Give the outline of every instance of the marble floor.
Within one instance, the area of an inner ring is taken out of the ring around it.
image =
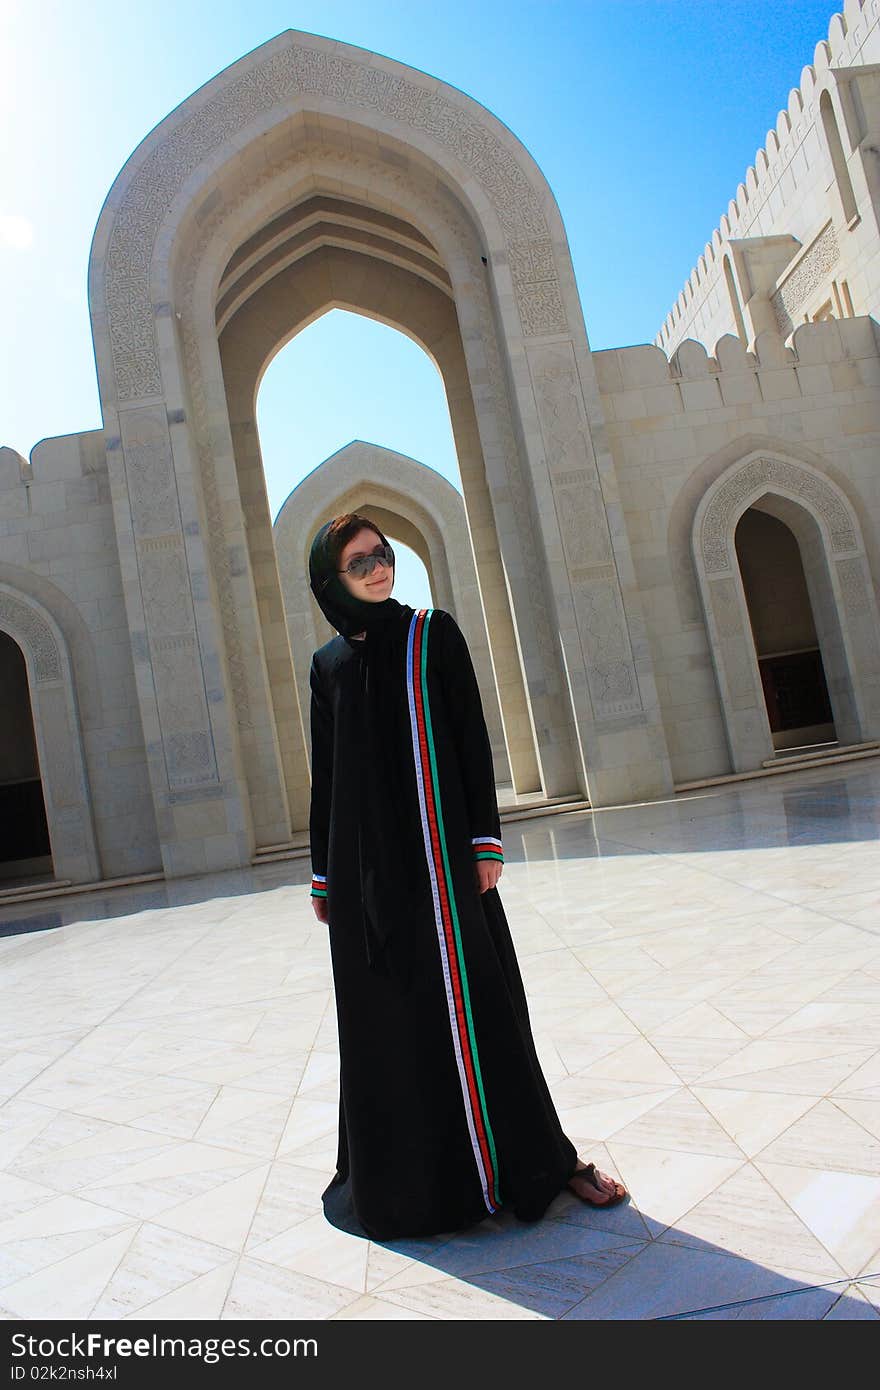
[[[319,1196],[334,1168],[338,1093],[335,1019],[327,938],[308,897],[308,861],[0,909],[0,1315],[7,1318],[392,1319],[879,1318],[880,1305],[880,765],[880,759],[706,790],[662,803],[507,824],[501,893],[525,977],[537,1047],[564,1126],[582,1155],[624,1179],[633,1201],[606,1213],[586,1206],[565,1189],[540,1223],[526,1226],[502,1212],[467,1231],[376,1245],[339,1233],[323,1217]]]

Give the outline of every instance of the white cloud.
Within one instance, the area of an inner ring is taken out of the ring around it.
[[[0,245],[22,251],[29,249],[33,243],[34,233],[33,224],[26,218],[20,215],[12,214],[0,214]]]

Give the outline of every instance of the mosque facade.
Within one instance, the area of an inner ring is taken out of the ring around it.
[[[173,111],[135,150],[111,187],[97,224],[89,265],[89,299],[104,428],[40,441],[28,458],[0,449],[0,892],[235,869],[308,848],[308,671],[312,650],[332,636],[307,587],[307,549],[326,516],[358,509],[423,558],[435,606],[453,611],[468,639],[482,689],[503,805],[585,804],[600,808],[673,796],[678,789],[880,751],[880,0],[848,0],[818,48],[652,344],[591,352],[560,210],[530,153],[494,115],[452,86],[369,51],[290,30],[233,64]],[[254,412],[258,383],[273,354],[330,306],[360,312],[404,331],[428,352],[444,378],[460,472],[461,492],[416,461],[358,440],[311,472],[271,519]]]

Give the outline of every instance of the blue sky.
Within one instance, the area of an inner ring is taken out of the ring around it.
[[[87,0],[0,0],[0,289],[3,312],[0,366],[0,440],[26,455],[42,437],[101,427],[86,298],[86,272],[91,236],[104,198],[121,165],[147,132],[190,93],[245,53],[290,27],[375,50],[441,78],[478,100],[509,126],[536,159],[555,193],[567,231],[591,344],[599,348],[651,341],[818,41],[826,36],[833,5],[812,0],[458,0],[372,4],[361,0],[234,0]],[[442,384],[431,362],[408,338],[368,320],[334,311],[306,330],[277,356],[265,376],[259,400],[259,423],[273,516],[302,477],[352,438],[368,439],[419,459],[459,484]],[[430,602],[425,588],[404,590],[401,565],[394,593],[408,602]]]

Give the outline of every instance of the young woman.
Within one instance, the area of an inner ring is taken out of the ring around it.
[[[337,1172],[322,1195],[326,1218],[341,1229],[375,1240],[453,1232],[506,1206],[522,1220],[537,1220],[566,1184],[594,1206],[615,1204],[627,1195],[622,1185],[579,1160],[574,1146],[563,1132],[535,1051],[521,975],[496,885],[504,864],[490,744],[470,653],[453,615],[441,609],[414,609],[393,599],[394,553],[377,524],[353,512],[328,521],[314,537],[309,563],[311,589],[337,635],[314,653],[310,672],[312,773],[310,826],[313,910],[329,930],[341,1065]]]

